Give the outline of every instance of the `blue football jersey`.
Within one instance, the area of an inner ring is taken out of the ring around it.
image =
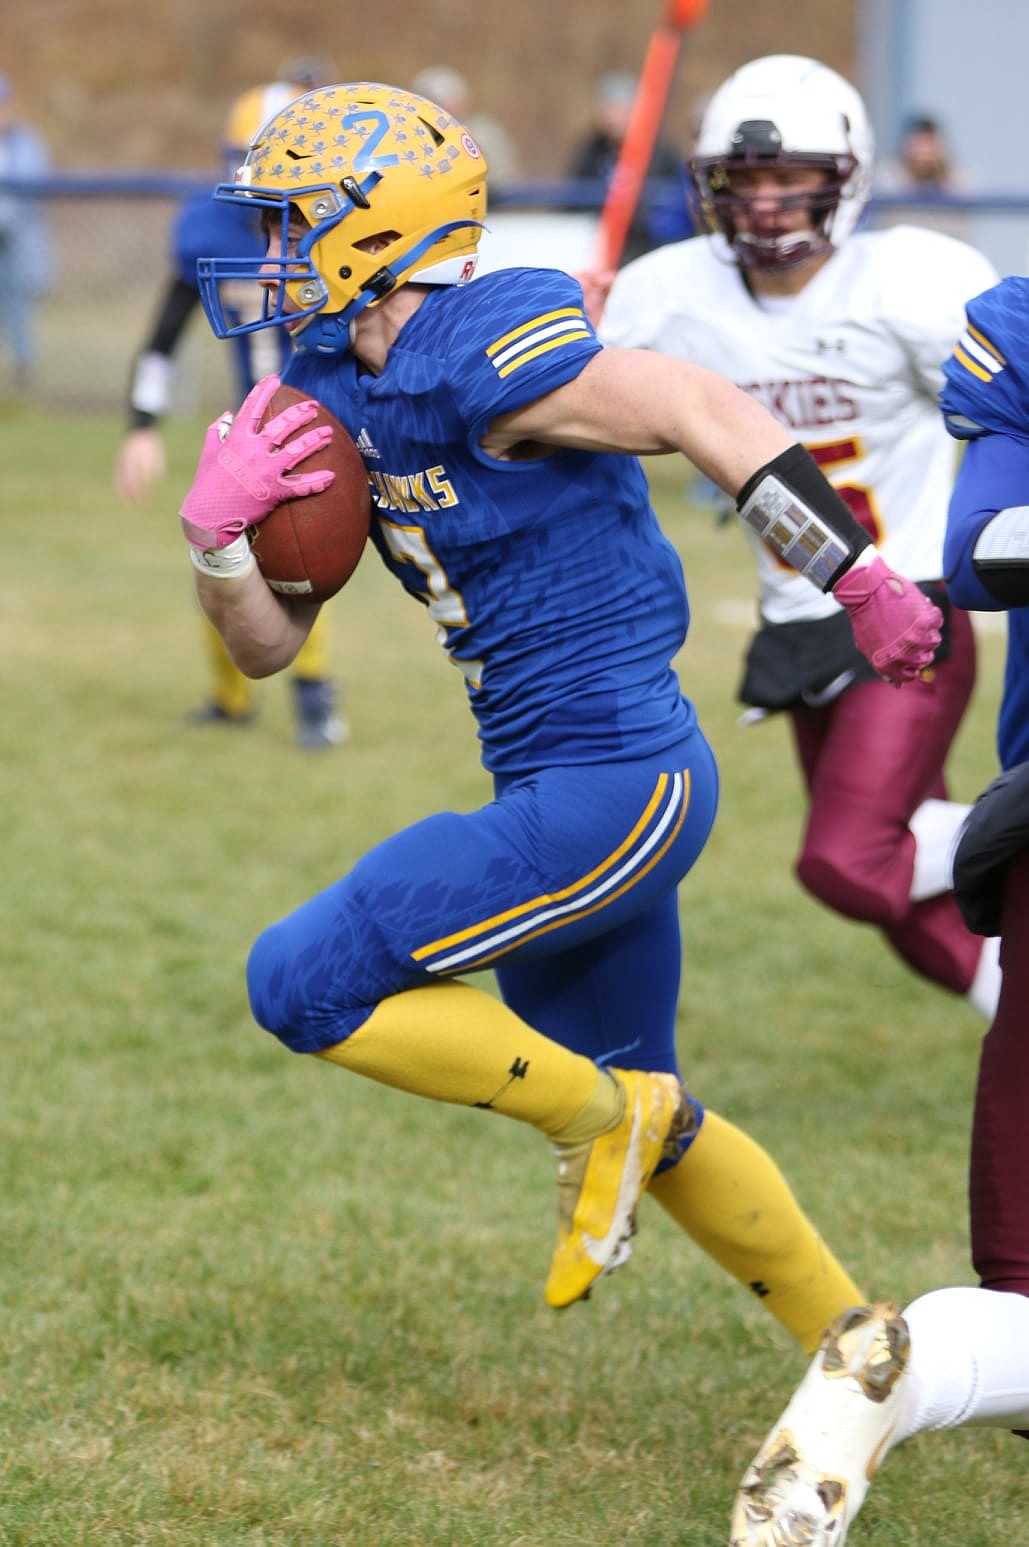
[[[1029,279],[1011,276],[972,300],[966,307],[966,328],[944,369],[946,381],[940,399],[948,426],[958,438],[972,438],[977,432],[990,431],[1029,436]]]
[[[246,258],[260,258],[267,248],[254,212],[243,206],[215,200],[213,194],[199,196],[184,203],[175,220],[172,235],[173,260],[177,277],[195,287],[197,283],[196,266],[199,257]]]
[[[563,450],[525,460],[498,460],[483,454],[479,442],[491,422],[574,379],[601,347],[585,315],[578,283],[555,270],[500,270],[464,286],[432,289],[392,346],[382,375],[362,371],[354,357],[295,352],[284,378],[320,401],[347,427],[363,456],[374,496],[373,540],[382,558],[408,592],[426,604],[446,651],[464,675],[488,769],[507,775],[543,767],[646,757],[679,741],[696,723],[670,662],[684,641],[690,614],[679,556],[659,528],[641,465],[630,456]]]
[[[967,305],[967,328],[946,365],[941,404],[951,433],[970,442],[961,463],[950,504],[944,558],[951,595],[960,606],[997,611],[1001,605],[984,590],[973,568],[973,550],[980,531],[998,510],[1029,504],[1029,279],[1011,276]],[[998,752],[1004,769],[1029,759],[1029,607],[1008,611],[1008,651],[1003,694],[998,722]]]

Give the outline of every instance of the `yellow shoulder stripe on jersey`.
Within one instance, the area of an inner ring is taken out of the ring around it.
[[[967,328],[968,335],[981,346],[1002,366],[1007,364],[1006,359],[991,341],[975,327],[969,324]]]
[[[591,336],[583,310],[577,306],[555,310],[541,315],[502,336],[487,348],[486,353],[500,377],[504,378],[533,359],[565,344]]]
[[[534,359],[559,347],[577,340],[587,339],[591,336],[588,329],[584,328],[573,332],[567,332],[562,336],[540,345],[534,349],[523,353],[506,365],[498,368],[498,375],[502,378],[506,377],[519,368]]]
[[[954,358],[972,374],[982,381],[987,382],[992,380],[992,374],[978,365],[964,350],[961,346],[957,345],[953,352]]]
[[[506,333],[487,348],[486,353],[491,358],[508,344],[529,332],[554,321],[565,318],[570,318],[582,320],[585,315],[580,307],[568,307],[555,310],[541,315]]]
[[[954,358],[979,380],[989,382],[1003,369],[1007,362],[1004,357],[980,331],[968,324],[954,350]]]

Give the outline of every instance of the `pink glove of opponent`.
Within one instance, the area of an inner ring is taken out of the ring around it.
[[[835,585],[832,594],[849,615],[857,646],[881,677],[895,685],[912,680],[931,663],[941,640],[942,615],[937,607],[911,582],[898,575],[877,556],[867,566],[850,568]]]
[[[289,475],[295,467],[331,440],[332,428],[324,425],[289,439],[293,432],[316,416],[318,406],[312,401],[292,404],[261,427],[262,418],[281,381],[273,374],[256,383],[235,416],[225,413],[207,430],[194,481],[180,512],[184,532],[191,545],[201,549],[223,549],[285,500],[326,490],[335,478],[331,469]]]

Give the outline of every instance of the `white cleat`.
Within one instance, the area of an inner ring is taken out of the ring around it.
[[[741,1481],[733,1507],[730,1547],[841,1547],[897,1425],[909,1350],[909,1332],[896,1304],[855,1307],[843,1313],[829,1329],[807,1373]]]

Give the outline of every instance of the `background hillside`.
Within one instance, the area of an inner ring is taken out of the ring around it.
[[[478,0],[378,0],[373,4],[318,0],[145,0],[5,0],[0,9],[0,68],[16,80],[24,112],[47,134],[57,166],[67,169],[207,169],[213,166],[225,109],[239,91],[273,76],[283,57],[326,52],[338,63],[340,78],[408,82],[420,67],[446,62],[462,70],[473,84],[478,109],[489,109],[505,122],[521,145],[527,177],[561,175],[569,145],[589,121],[592,83],[606,70],[639,68],[659,10],[658,0]],[[713,0],[708,15],[687,44],[667,122],[669,132],[684,144],[695,100],[746,59],[771,51],[811,53],[848,75],[854,68],[854,0],[797,0],[789,6],[770,0]]]

